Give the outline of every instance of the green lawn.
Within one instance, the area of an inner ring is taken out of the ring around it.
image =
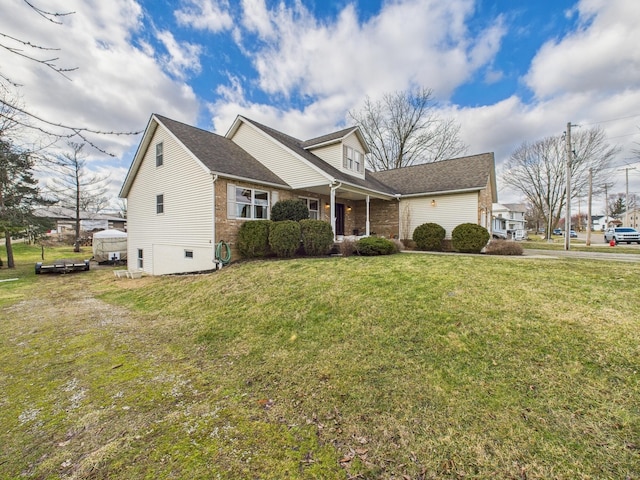
[[[210,275],[115,280],[109,268],[68,275],[33,275],[33,264],[40,252],[21,245],[18,273],[0,269],[0,280],[20,276],[18,281],[0,283],[0,478],[222,478],[226,479],[379,478],[623,479],[640,477],[640,265],[621,263],[610,269],[594,268],[589,260],[403,254],[386,257],[358,257],[237,263]]]

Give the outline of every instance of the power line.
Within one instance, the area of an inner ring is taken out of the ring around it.
[[[633,115],[615,118],[607,120],[604,120],[586,124],[581,124],[581,126],[590,126],[599,124],[612,122],[622,120],[638,117],[640,117],[640,114],[635,114]]]

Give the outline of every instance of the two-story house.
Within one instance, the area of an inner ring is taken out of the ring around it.
[[[376,235],[399,238],[410,238],[415,227],[428,221],[442,224],[449,236],[457,224],[468,222],[477,223],[490,228],[492,202],[496,200],[495,170],[493,153],[487,153],[389,171],[373,173],[365,169],[365,155],[370,152],[358,127],[352,127],[308,140],[300,140],[239,115],[225,137],[154,114],[150,119],[119,195],[128,200],[129,269],[141,270],[153,275],[209,270],[215,267],[215,245],[222,240],[234,246],[240,224],[249,219],[269,219],[271,206],[279,200],[295,198],[305,202],[312,217],[330,222],[337,242],[347,235]]]

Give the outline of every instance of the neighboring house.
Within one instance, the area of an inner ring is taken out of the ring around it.
[[[608,221],[606,216],[602,215],[599,215],[591,217],[592,221],[591,223],[592,225],[592,230],[595,231],[604,231],[606,228]]]
[[[312,217],[330,222],[337,242],[350,235],[376,235],[399,238],[410,238],[416,226],[426,222],[440,223],[450,236],[453,228],[460,223],[471,222],[490,228],[492,202],[496,201],[495,166],[492,152],[389,171],[373,173],[365,169],[365,155],[369,152],[359,128],[352,127],[306,141],[300,140],[239,115],[224,137],[157,115],[152,114],[119,195],[128,200],[128,249],[129,269],[138,269],[153,275],[208,270],[215,267],[215,245],[222,240],[234,245],[240,225],[248,219],[269,219],[272,205],[280,200],[295,198],[305,202]]]
[[[526,224],[525,215],[527,210],[526,205],[520,204],[506,204],[494,203],[492,206],[493,217],[492,228],[492,234],[494,238],[509,238],[520,239],[525,238],[526,228]]]
[[[50,233],[65,234],[75,234],[75,227],[76,215],[75,210],[58,206],[40,207],[34,211],[35,215],[42,218],[47,218],[53,221],[56,227]],[[82,232],[89,232],[95,230],[100,230],[115,229],[125,231],[127,220],[123,218],[96,213],[80,211],[80,228]]]
[[[626,226],[638,229],[640,225],[640,209],[635,208],[630,210],[625,214],[624,213],[622,219],[625,219],[628,224],[624,225]]]

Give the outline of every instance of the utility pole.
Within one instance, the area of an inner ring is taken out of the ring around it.
[[[590,246],[591,244],[592,217],[592,173],[593,168],[589,168],[588,197],[588,202],[587,223],[586,246]]]
[[[565,225],[564,249],[568,251],[570,248],[571,213],[571,163],[572,157],[571,130],[571,122],[567,122],[566,139],[566,202]]]
[[[630,226],[629,219],[628,220],[629,202],[629,185],[628,174],[629,170],[633,170],[636,168],[634,167],[627,167],[623,170],[625,170],[626,181],[625,202],[625,219],[624,226]]]
[[[609,212],[608,205],[608,187],[606,183],[604,184],[605,200],[605,228],[609,227],[608,226],[608,210]]]

